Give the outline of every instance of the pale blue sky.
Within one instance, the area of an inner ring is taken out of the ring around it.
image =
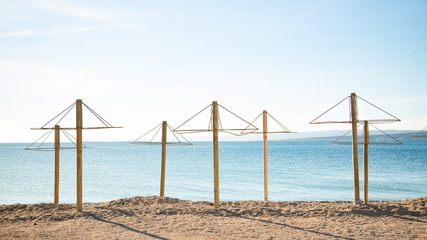
[[[248,120],[253,119],[265,108],[290,129],[297,132],[349,128],[345,125],[308,125],[310,121],[352,92],[357,94],[400,118],[403,122],[380,126],[384,129],[423,129],[427,124],[427,0],[402,0],[254,1],[99,1],[0,0],[0,127],[0,142],[34,141],[42,133],[29,130],[42,125],[79,97],[114,125],[125,126],[121,129],[90,132],[85,140],[133,140],[165,119],[175,127],[215,100]]]

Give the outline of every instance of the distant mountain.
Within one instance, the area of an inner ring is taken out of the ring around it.
[[[330,131],[312,132],[298,133],[298,138],[295,134],[293,138],[289,137],[285,139],[276,139],[276,141],[333,141],[342,136],[339,140],[341,142],[351,142],[351,132],[344,136],[348,131],[334,130]],[[416,137],[410,136],[418,131],[404,130],[388,130],[383,132],[385,132],[394,138],[401,142],[408,141],[427,141],[427,137]],[[396,142],[388,136],[383,134],[381,131],[376,130],[372,130],[370,133],[370,141],[373,142]],[[359,129],[358,133],[358,137],[359,141],[362,137],[361,132]]]
[[[268,141],[332,141],[343,135],[349,131],[347,130],[330,130],[326,131],[302,132],[287,134],[268,134]],[[409,135],[419,132],[415,130],[383,130],[388,134],[396,138],[400,141],[426,141],[427,138],[415,137]],[[220,141],[262,141],[262,134],[249,134],[237,137],[233,135],[228,134],[224,134],[220,136]],[[384,134],[377,130],[370,130],[371,141],[384,141],[388,140],[388,137],[383,135]],[[210,132],[202,136],[193,136],[188,140],[195,141],[212,141],[212,136]],[[351,141],[351,132],[349,135],[340,139],[346,141]],[[360,140],[362,132],[360,128],[358,131]]]

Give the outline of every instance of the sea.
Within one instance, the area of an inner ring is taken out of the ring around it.
[[[268,161],[269,201],[354,201],[352,149],[350,145],[333,145],[328,141],[268,141]],[[83,148],[83,202],[101,202],[137,196],[151,196],[160,194],[161,145],[141,145],[124,142],[89,142],[84,144],[93,148]],[[399,200],[427,196],[427,141],[407,141],[400,145],[369,145],[369,200]],[[31,203],[46,203],[53,202],[54,194],[54,151],[36,151],[22,150],[30,144],[22,143],[2,143],[0,147],[0,204]],[[219,195],[221,201],[264,200],[263,144],[261,141],[219,142]],[[213,142],[196,142],[193,146],[167,145],[165,196],[194,201],[213,201]],[[76,203],[76,150],[62,149],[60,153],[59,198],[60,203]],[[363,201],[363,147],[359,146],[360,195]]]

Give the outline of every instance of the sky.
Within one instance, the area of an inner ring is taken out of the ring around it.
[[[85,130],[84,141],[132,141],[165,120],[175,128],[214,100],[248,121],[252,120],[265,109],[289,129],[296,132],[350,129],[348,124],[311,125],[310,121],[353,92],[401,120],[400,122],[381,125],[380,129],[420,130],[427,126],[427,0],[316,0],[288,1],[216,0],[196,1],[92,0],[0,0],[0,131],[0,142],[32,142],[44,133],[29,128],[40,127],[79,98],[114,126],[123,126],[123,129]]]

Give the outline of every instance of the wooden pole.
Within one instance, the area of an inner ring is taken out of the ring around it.
[[[166,156],[166,151],[167,133],[167,122],[165,121],[163,121],[162,126],[162,143],[161,168],[161,177],[160,196],[163,197],[164,197],[165,182],[165,174]]]
[[[212,106],[212,114],[213,134],[213,158],[214,178],[214,208],[217,209],[219,208],[219,172],[218,151],[218,105],[216,101],[213,101]]]
[[[263,112],[263,139],[264,167],[264,200],[267,201],[268,201],[268,160],[267,141],[267,131],[268,133],[267,126],[267,112],[265,109]]]
[[[359,173],[358,152],[358,144],[357,127],[358,117],[357,108],[356,95],[355,93],[351,93],[351,112],[352,134],[352,143],[353,157],[354,179],[354,204],[360,204],[361,202],[360,198],[359,179]]]
[[[83,125],[82,118],[82,100],[77,98],[76,103],[76,125],[77,157],[77,211],[82,211],[82,159],[82,129]]]
[[[368,121],[364,121],[364,203],[367,204],[368,202],[368,154],[369,136],[369,130]]]
[[[55,153],[55,175],[54,194],[54,203],[57,204],[59,203],[59,160],[60,152],[59,154],[60,148],[60,127],[59,125],[55,125],[55,139],[54,143]]]

